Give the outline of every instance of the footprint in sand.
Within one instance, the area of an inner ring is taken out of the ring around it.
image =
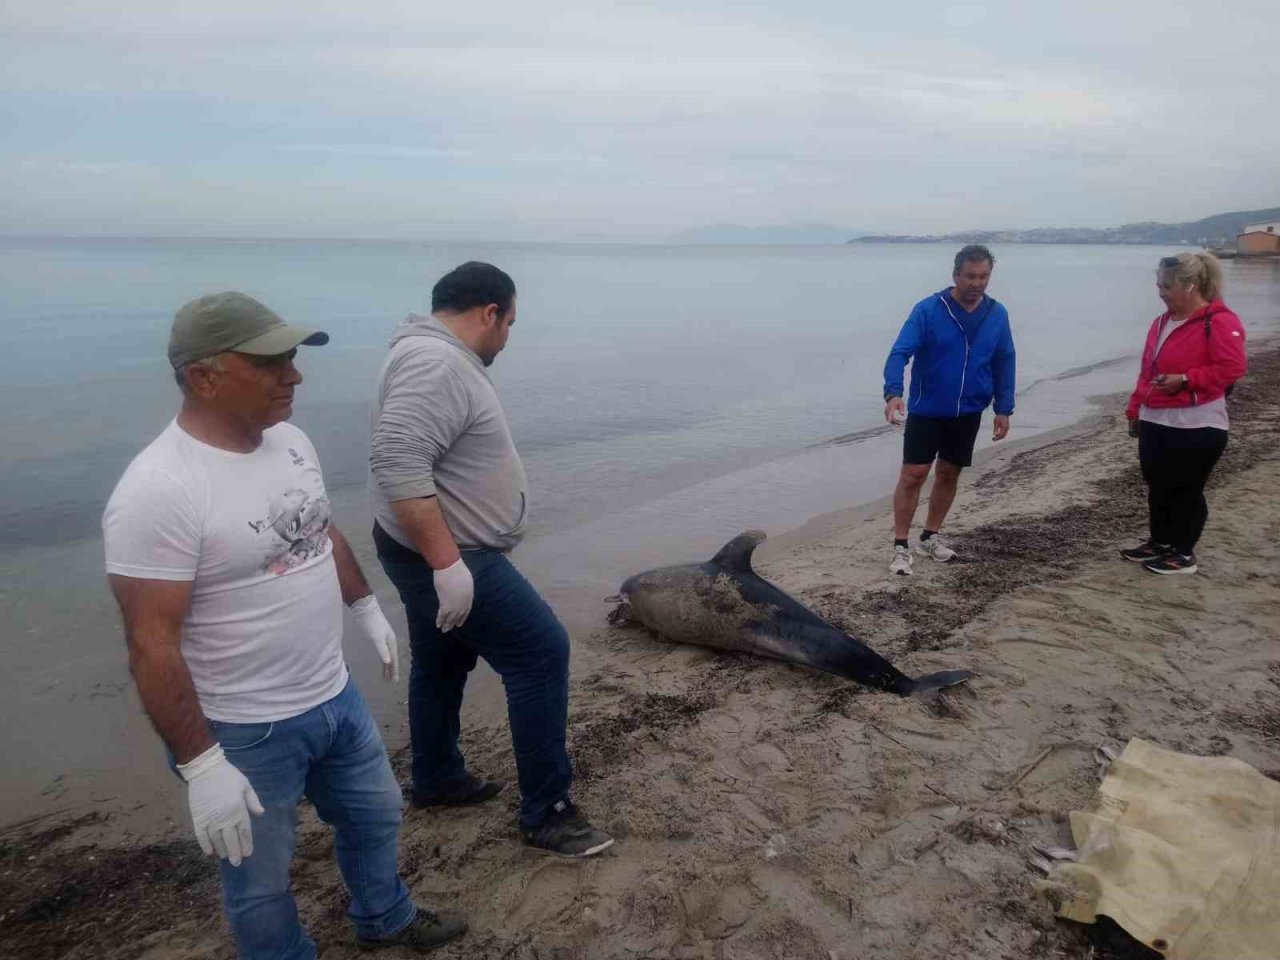
[[[578,897],[582,889],[583,865],[564,861],[549,861],[530,873],[521,891],[506,911],[506,919],[511,929],[518,931],[552,918],[570,907]]]

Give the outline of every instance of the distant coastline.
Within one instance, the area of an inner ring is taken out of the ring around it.
[[[1209,246],[1209,240],[1145,240],[1058,237],[1058,231],[1046,230],[1056,238],[1026,236],[1023,231],[979,231],[942,235],[917,235],[877,234],[862,236],[848,240],[847,244],[871,243],[886,244],[952,244],[957,243],[1067,245],[1131,245],[1136,246],[1161,244],[1195,246]]]
[[[1250,223],[1280,220],[1280,207],[1265,209],[1224,213],[1186,223],[1141,222],[1110,228],[1059,228],[1045,227],[1022,230],[977,230],[946,234],[913,235],[907,234],[869,234],[850,239],[846,243],[984,243],[1065,244],[1088,245],[1181,245],[1223,248],[1234,247],[1235,238]]]

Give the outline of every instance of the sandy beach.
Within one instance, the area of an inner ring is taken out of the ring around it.
[[[943,566],[918,557],[912,578],[891,578],[886,571],[888,508],[884,501],[823,518],[765,544],[757,556],[760,572],[912,674],[961,666],[980,676],[931,704],[880,693],[836,678],[774,662],[671,645],[633,629],[600,627],[576,638],[570,733],[580,805],[619,839],[612,852],[582,863],[549,859],[517,844],[514,787],[480,810],[406,813],[401,867],[419,902],[460,908],[473,932],[434,955],[444,958],[748,960],[1097,957],[1080,927],[1058,921],[1031,885],[1030,842],[1068,843],[1067,814],[1085,803],[1099,782],[1094,748],[1138,737],[1187,753],[1234,756],[1280,779],[1280,650],[1274,642],[1280,622],[1280,350],[1255,348],[1250,376],[1231,398],[1232,442],[1214,477],[1198,576],[1159,578],[1119,559],[1115,549],[1145,536],[1145,497],[1118,403],[1110,397],[1093,417],[1020,453],[998,453],[965,477],[949,529],[965,562]],[[78,819],[11,824],[0,835],[0,954],[32,960],[66,957],[224,960],[234,955],[219,912],[216,871],[184,831],[159,844],[111,847],[89,842],[92,813]],[[294,871],[300,909],[326,960],[355,957],[329,831],[308,811]],[[471,720],[463,744],[474,771],[515,782],[507,730]]]

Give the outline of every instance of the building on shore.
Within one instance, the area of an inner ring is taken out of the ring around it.
[[[1280,255],[1280,222],[1245,225],[1243,232],[1236,237],[1236,248],[1240,256],[1261,255]]]

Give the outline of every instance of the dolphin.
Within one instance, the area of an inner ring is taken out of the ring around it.
[[[623,582],[611,623],[636,622],[668,640],[731,651],[750,653],[810,667],[900,695],[924,695],[966,681],[974,675],[968,671],[951,669],[911,679],[861,641],[829,624],[799,602],[758,575],[751,566],[752,553],[767,536],[759,531],[746,531],[730,541],[708,562],[655,568],[635,575]]]

